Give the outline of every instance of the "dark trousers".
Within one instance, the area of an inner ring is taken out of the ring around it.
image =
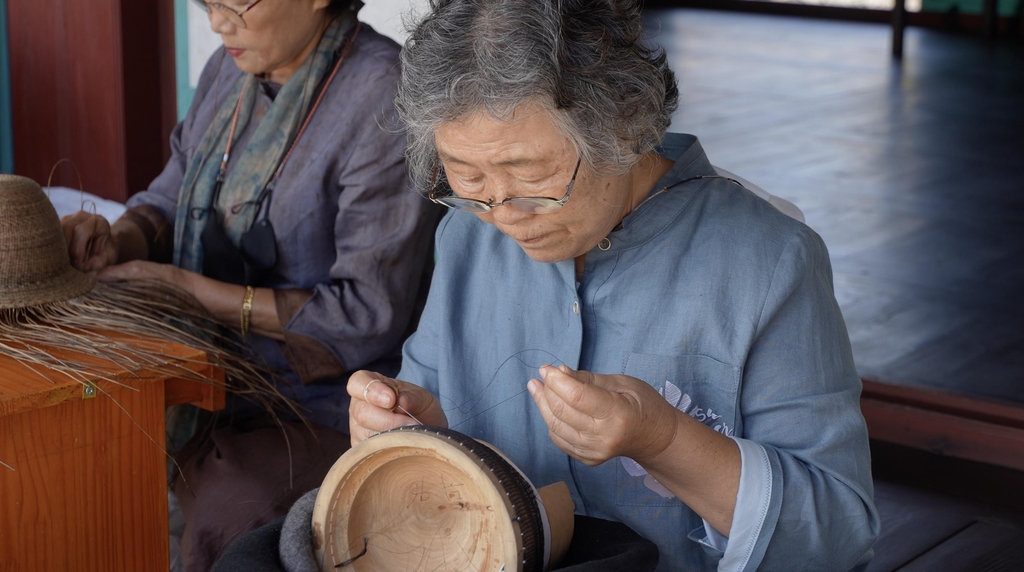
[[[204,432],[191,440],[178,455],[180,470],[173,485],[186,521],[181,546],[184,572],[208,572],[227,547],[246,534],[284,515],[300,495],[319,486],[333,464],[350,446],[350,437],[346,434],[318,425],[307,426],[299,422],[283,421],[280,425],[269,419],[261,418],[239,421]]]

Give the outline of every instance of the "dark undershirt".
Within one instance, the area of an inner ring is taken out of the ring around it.
[[[260,83],[261,87],[266,95],[273,101],[276,97],[280,90],[283,85],[272,82],[268,80],[261,80]]]

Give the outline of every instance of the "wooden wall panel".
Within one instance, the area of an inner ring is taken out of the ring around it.
[[[166,22],[165,0],[142,2],[131,0],[8,0],[9,33],[15,171],[45,184],[50,169],[62,158],[71,158],[81,171],[85,191],[123,202],[133,192],[140,190],[158,173],[164,160],[163,90],[161,57],[168,57],[166,42],[161,42],[161,27],[172,23]],[[78,187],[78,181],[71,166],[60,166],[53,184]]]
[[[167,84],[173,85],[173,44],[167,44],[167,35],[173,36],[173,8],[168,0],[121,0],[123,86],[124,122],[127,157],[126,172],[127,196],[144,189],[161,170],[166,160],[163,150],[168,147],[164,133],[166,112],[174,107],[173,98],[167,106],[163,101]],[[162,74],[171,73],[170,82],[162,81]],[[171,17],[168,27],[164,19]],[[165,60],[170,60],[170,68]]]

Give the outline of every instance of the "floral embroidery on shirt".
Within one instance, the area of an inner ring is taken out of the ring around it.
[[[663,389],[658,392],[673,406],[701,422],[711,426],[714,430],[727,436],[731,436],[734,431],[724,423],[718,423],[710,425],[722,417],[710,408],[706,409],[695,407],[691,408],[693,401],[690,395],[684,392],[677,386],[671,382],[666,380]],[[647,488],[665,498],[674,498],[674,494],[654,479],[639,463],[628,457],[620,457],[620,461],[623,467],[630,476],[644,478],[644,484]]]

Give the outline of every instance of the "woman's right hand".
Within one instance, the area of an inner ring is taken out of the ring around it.
[[[349,415],[350,425],[350,434],[353,446],[365,439],[378,433],[402,426],[422,424],[447,428],[447,419],[437,399],[428,391],[416,385],[383,376],[373,372],[362,370],[353,374],[348,381],[347,390],[351,398]]]
[[[91,214],[84,211],[80,211],[62,218],[61,223],[72,266],[84,272],[97,271],[117,263],[119,256],[119,250],[118,245],[112,234],[110,225],[104,217],[96,214]]]

